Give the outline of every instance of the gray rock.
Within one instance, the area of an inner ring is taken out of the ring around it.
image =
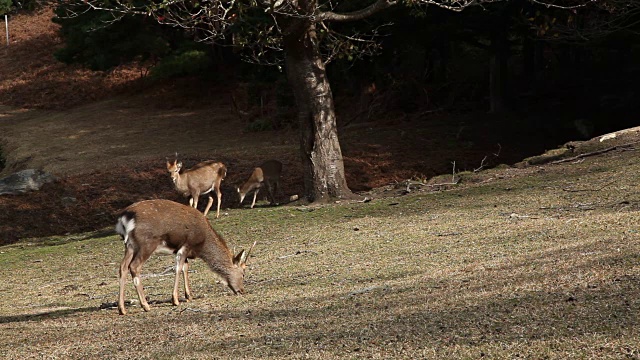
[[[51,182],[55,180],[54,176],[41,170],[35,169],[27,169],[15,173],[1,179],[0,180],[0,195],[8,194],[12,194],[12,195],[24,193],[30,191],[36,191],[40,189],[43,184]]]

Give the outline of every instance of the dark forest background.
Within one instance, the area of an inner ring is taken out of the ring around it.
[[[556,9],[517,0],[480,7],[471,7],[460,13],[432,7],[418,9],[398,6],[364,22],[346,25],[351,33],[377,29],[379,46],[372,55],[355,54],[345,50],[333,60],[328,69],[342,124],[370,120],[398,112],[428,119],[431,114],[473,112],[502,115],[481,117],[478,121],[499,121],[501,130],[540,133],[556,143],[569,139],[584,139],[620,128],[637,124],[638,96],[635,84],[639,76],[638,57],[638,15],[632,2],[622,9],[608,9],[604,3],[577,9]],[[139,16],[127,16],[115,23],[106,12],[88,11],[75,18],[64,17],[64,6],[59,6],[54,21],[60,24],[65,46],[55,54],[59,60],[68,63],[80,63],[94,70],[107,71],[124,63],[139,62],[148,65],[148,81],[188,76],[198,81],[232,85],[245,84],[246,97],[251,104],[262,108],[259,117],[251,121],[249,127],[254,130],[296,126],[293,116],[293,98],[276,54],[264,59],[265,65],[246,62],[242,49],[230,46],[231,40],[210,44],[199,43],[178,29],[159,25],[152,19]]]

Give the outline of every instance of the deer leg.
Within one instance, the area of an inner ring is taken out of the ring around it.
[[[257,188],[254,193],[253,202],[252,200],[251,208],[253,208],[255,204],[256,200],[259,190],[259,188]]]
[[[190,206],[192,203],[192,207],[197,209],[198,202],[199,198],[199,193],[197,194],[193,194],[192,197],[193,202],[190,202]]]
[[[127,270],[133,258],[134,254],[134,250],[128,246],[125,246],[125,253],[119,271],[119,288],[118,307],[120,315],[124,315],[127,313],[125,308],[124,301],[124,289],[126,282]]]
[[[176,269],[173,293],[172,294],[172,299],[173,305],[178,306],[179,304],[178,288],[179,286],[180,273],[183,272],[184,267],[186,259],[186,257],[183,253],[183,251],[181,248],[176,254]],[[186,288],[186,282],[185,285]]]
[[[216,196],[218,199],[218,203],[216,211],[216,219],[220,217],[220,206],[222,203],[222,191],[220,191],[220,183],[223,179],[219,178],[213,183],[213,188],[212,186],[211,190],[216,192]],[[211,193],[209,193],[209,205],[207,206],[207,210],[210,210],[209,209],[213,203],[213,198],[211,197]],[[242,202],[239,203],[242,204]]]
[[[148,303],[144,294],[143,287],[140,280],[139,276],[141,271],[142,265],[146,259],[142,259],[139,255],[141,253],[137,253],[133,260],[129,265],[129,270],[133,279],[133,282],[137,292],[141,306],[145,311],[149,311],[150,307]]]
[[[219,183],[217,189],[216,187],[217,203],[217,207],[216,218],[219,218],[220,209],[221,205],[221,199],[222,195],[219,185],[220,187]]]
[[[267,189],[269,197],[270,203],[272,205],[276,204],[275,203],[274,193],[273,190],[271,182],[267,182]]]
[[[204,211],[204,216],[206,217],[213,203],[213,198],[210,194],[208,198],[208,203]]]
[[[188,274],[189,264],[188,259],[185,259],[185,262],[182,269],[184,278],[184,283],[185,297],[186,301],[188,301],[192,299],[191,291],[190,286]]]

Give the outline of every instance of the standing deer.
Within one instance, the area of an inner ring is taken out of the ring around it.
[[[219,218],[222,194],[220,188],[221,182],[226,175],[226,167],[222,162],[208,161],[202,162],[180,174],[183,164],[176,159],[172,162],[167,160],[167,170],[169,171],[176,190],[184,196],[190,196],[189,203],[192,207],[197,208],[199,195],[209,194],[209,200],[204,212],[205,217],[213,203],[213,198],[210,193],[214,189],[217,196],[217,205],[216,218]]]
[[[119,269],[119,289],[118,308],[121,315],[127,314],[124,304],[124,289],[128,270],[132,277],[142,308],[146,311],[151,310],[145,297],[140,277],[142,266],[154,252],[175,254],[175,279],[172,297],[173,305],[179,305],[178,289],[180,272],[183,272],[185,296],[187,302],[192,298],[188,276],[189,259],[200,258],[205,261],[212,271],[236,294],[244,294],[243,282],[247,259],[255,243],[246,253],[244,249],[234,257],[223,238],[213,229],[207,219],[194,208],[167,200],[158,199],[136,202],[122,211],[117,221],[115,231],[123,237],[125,248],[125,253]]]
[[[282,170],[282,163],[276,160],[267,160],[258,167],[255,168],[247,182],[237,189],[240,199],[240,205],[248,193],[255,189],[251,208],[253,208],[255,204],[257,195],[260,189],[265,185],[267,189],[270,199],[272,205],[277,204],[275,200],[275,195],[279,186],[279,181]]]

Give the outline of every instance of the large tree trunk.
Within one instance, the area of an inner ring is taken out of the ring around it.
[[[292,31],[285,35],[284,47],[286,55],[286,65],[288,78],[296,99],[301,136],[301,151],[304,170],[304,186],[306,198],[312,202],[326,202],[332,199],[342,199],[354,197],[346,182],[343,159],[338,138],[333,98],[323,61],[319,50],[315,24],[304,20],[297,24],[297,31]]]

